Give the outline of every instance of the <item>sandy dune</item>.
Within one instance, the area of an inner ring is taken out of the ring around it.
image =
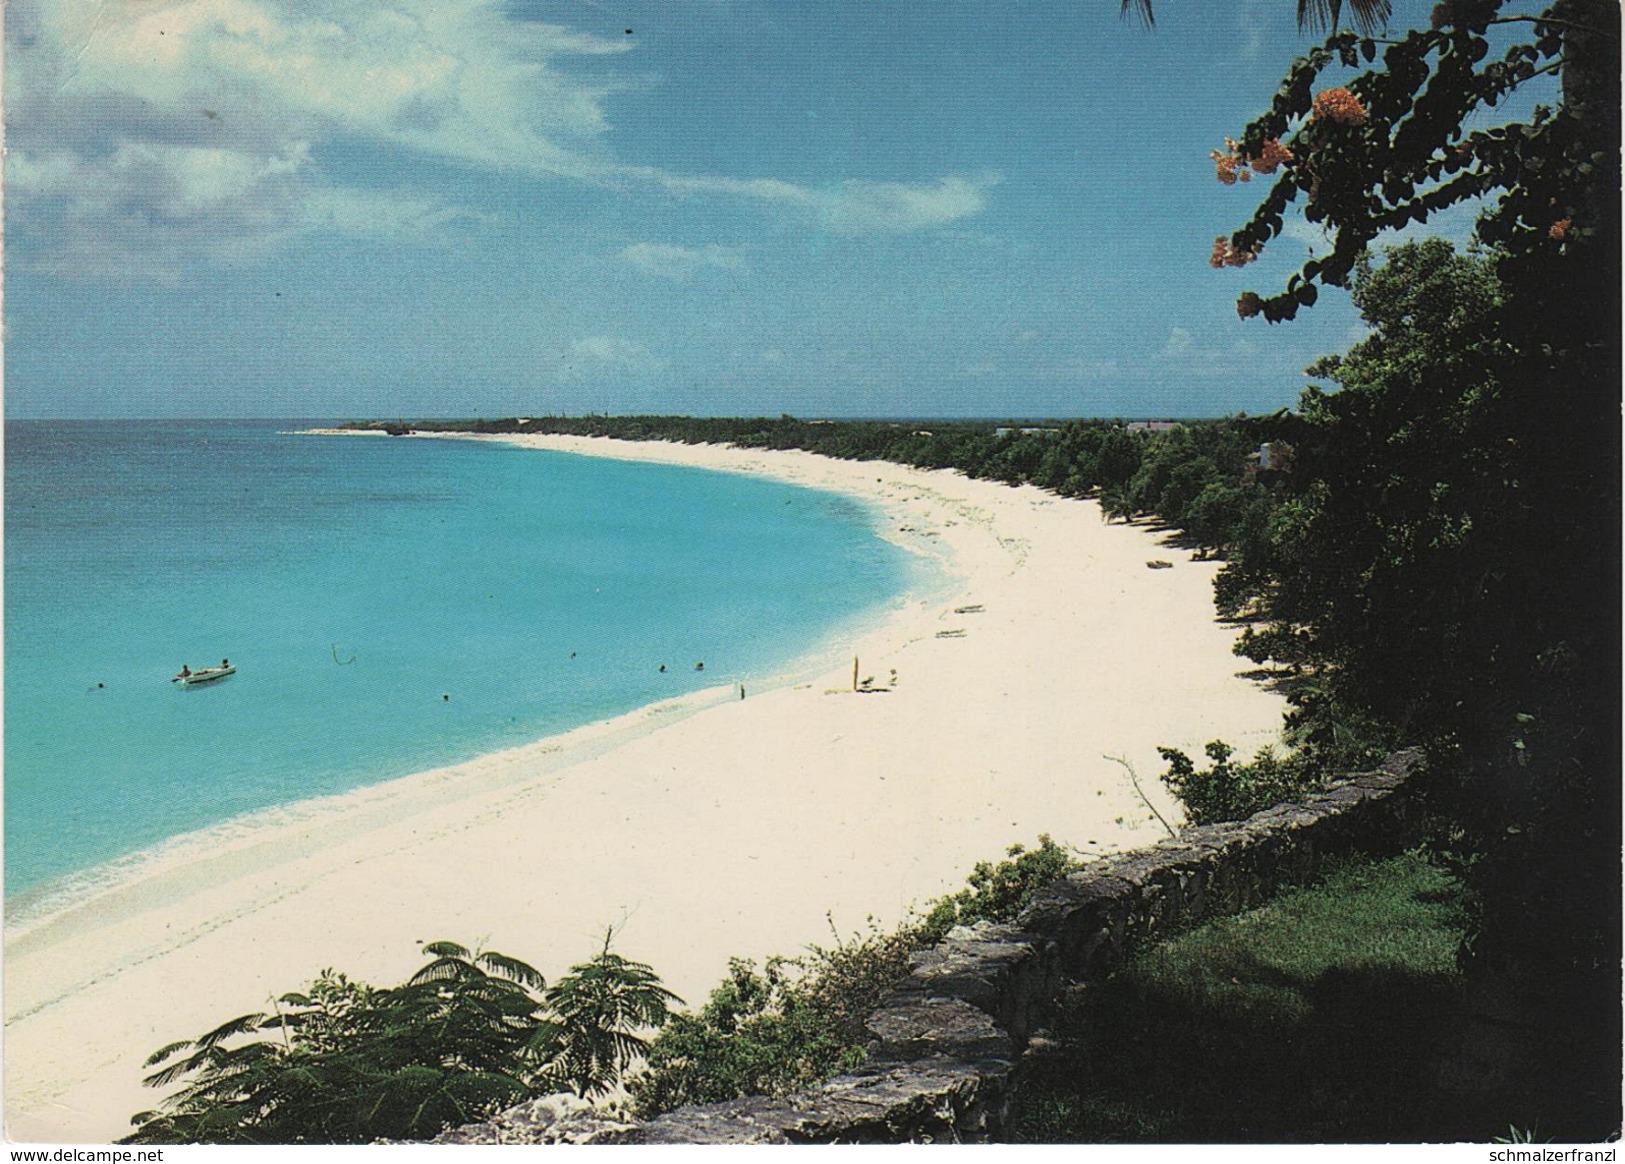
[[[822,644],[818,677],[762,690],[728,688],[472,762],[311,805],[205,843],[181,844],[115,889],[6,934],[6,1130],[11,1140],[98,1142],[124,1133],[128,1116],[157,1098],[138,1083],[146,1054],[300,986],[328,965],[381,985],[400,981],[419,964],[417,943],[444,937],[520,955],[552,976],[593,953],[612,924],[620,952],[652,963],[677,992],[697,1006],[735,955],[760,957],[830,940],[830,921],[849,934],[871,915],[885,923],[959,882],[974,863],[1044,832],[1088,852],[1153,842],[1163,833],[1110,755],[1124,757],[1154,786],[1159,743],[1194,751],[1218,736],[1251,750],[1275,737],[1281,702],[1247,681],[1211,608],[1212,563],[1193,562],[1144,529],[1104,524],[1096,505],[941,473],[787,453],[535,436],[510,438],[527,446],[769,475],[877,502],[890,537],[939,558],[947,589],[912,599],[861,641]],[[883,693],[851,692],[853,654]]]

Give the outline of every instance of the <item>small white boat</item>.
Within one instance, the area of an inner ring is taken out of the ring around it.
[[[185,686],[193,686],[219,680],[235,673],[236,668],[228,663],[221,666],[193,671],[185,671],[173,677],[172,682],[177,682]]]

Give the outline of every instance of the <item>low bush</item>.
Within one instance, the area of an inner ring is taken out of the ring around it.
[[[1198,771],[1190,758],[1180,750],[1164,747],[1157,750],[1170,767],[1160,778],[1184,807],[1187,823],[1194,825],[1244,819],[1259,811],[1324,787],[1325,778],[1321,771],[1298,754],[1280,757],[1267,747],[1250,764],[1233,763],[1234,749],[1221,741],[1211,741],[1204,750],[1211,763],[1207,770]]]
[[[979,862],[969,876],[966,888],[936,901],[928,910],[923,921],[923,936],[927,943],[939,940],[954,926],[972,924],[979,921],[1012,922],[1037,890],[1063,877],[1081,865],[1076,857],[1047,834],[1040,834],[1038,848],[1028,850],[1018,844],[1008,848],[1006,860],[997,863]]]
[[[957,924],[1013,920],[1036,890],[1075,869],[1079,862],[1046,834],[1034,850],[1012,845],[1004,861],[977,863],[964,889],[931,903],[922,918],[911,918],[889,933],[875,929],[827,948],[813,946],[803,958],[772,958],[759,968],[753,961],[734,959],[728,976],[697,1015],[677,1015],[651,1043],[647,1071],[631,1082],[637,1112],[647,1116],[689,1104],[716,1102],[753,1094],[782,1095],[806,1088],[864,1061],[871,1038],[865,1022],[910,967],[913,952],[938,940]]]

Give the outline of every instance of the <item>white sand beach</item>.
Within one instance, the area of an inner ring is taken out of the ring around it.
[[[5,1130],[12,1141],[100,1142],[126,1133],[130,1113],[152,1107],[158,1095],[139,1083],[147,1054],[300,987],[328,966],[381,986],[399,983],[421,964],[419,943],[446,938],[524,957],[551,978],[594,953],[612,925],[618,952],[649,963],[693,1006],[701,1005],[733,955],[762,958],[861,929],[870,916],[885,924],[961,882],[974,864],[1045,832],[1088,853],[1135,847],[1165,835],[1112,755],[1132,764],[1166,816],[1177,812],[1158,785],[1158,744],[1197,751],[1215,737],[1251,750],[1276,738],[1282,702],[1249,680],[1212,608],[1213,562],[1197,562],[1144,528],[1104,523],[1095,503],[884,463],[837,461],[802,453],[537,436],[502,438],[529,447],[759,474],[849,494],[879,505],[889,537],[938,556],[951,583],[942,593],[914,597],[859,642],[821,644],[823,674],[739,695],[733,686],[461,765],[266,817],[243,829],[173,846],[110,890],[6,932]],[[853,655],[877,692],[852,692]]]

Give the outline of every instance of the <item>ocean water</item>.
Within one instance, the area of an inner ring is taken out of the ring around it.
[[[881,615],[921,568],[906,551],[876,537],[871,511],[844,497],[741,476],[453,441],[332,438],[294,434],[302,422],[6,422],[5,472],[4,870],[8,914],[168,839],[266,808],[345,791],[511,746],[723,683],[760,683],[783,672],[815,644]],[[184,663],[196,669],[229,657],[239,673],[214,684],[185,689],[169,680]]]

